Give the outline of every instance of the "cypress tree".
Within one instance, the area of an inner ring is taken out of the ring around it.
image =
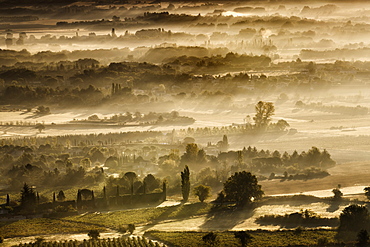
[[[183,172],[181,172],[181,185],[183,200],[183,202],[187,202],[190,192],[190,172],[188,166],[186,165]]]

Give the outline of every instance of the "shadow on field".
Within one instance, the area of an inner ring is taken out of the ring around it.
[[[218,209],[216,208],[210,211],[204,224],[199,227],[202,230],[229,230],[253,216],[254,211],[252,207],[246,207],[242,208],[228,208]]]
[[[150,229],[154,226],[160,223],[167,222],[174,222],[178,221],[179,222],[185,220],[183,219],[188,219],[191,217],[203,215],[208,213],[211,207],[208,203],[204,203],[198,202],[199,203],[184,204],[180,204],[178,205],[165,207],[165,210],[159,215],[153,219],[147,224],[142,227],[142,231],[144,232]]]
[[[341,202],[339,201],[332,201],[329,205],[329,206],[326,210],[327,212],[331,212],[332,213],[338,210],[339,210],[339,208],[341,204]]]

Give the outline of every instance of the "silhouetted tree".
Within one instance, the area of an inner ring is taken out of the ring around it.
[[[27,213],[32,212],[35,210],[36,205],[37,201],[36,194],[32,188],[33,187],[28,186],[28,184],[24,183],[23,189],[21,191],[21,206]]]
[[[233,175],[227,179],[227,180],[224,184],[224,188],[223,190],[225,194],[225,200],[235,202],[238,206],[242,206],[247,204],[253,201],[261,198],[264,193],[261,188],[261,185],[258,185],[258,181],[256,177],[249,172],[244,171],[240,172],[237,172]]]
[[[260,101],[256,104],[255,109],[256,113],[254,118],[253,118],[255,122],[255,127],[258,129],[266,129],[269,124],[271,120],[271,116],[274,115],[275,108],[272,102],[266,102]]]
[[[90,230],[88,233],[88,235],[90,238],[95,240],[99,238],[100,236],[100,234],[98,230]]]
[[[45,128],[45,126],[43,124],[39,123],[35,126],[35,130],[36,128],[39,132],[40,134]]]
[[[247,245],[253,238],[250,234],[245,231],[236,231],[238,232],[234,232],[234,237],[239,239],[242,247],[248,246]]]
[[[60,201],[64,201],[66,197],[65,196],[64,192],[61,190],[60,190],[57,196],[57,200]]]
[[[183,199],[184,202],[187,202],[189,197],[190,189],[190,172],[188,166],[185,166],[184,171],[181,172],[181,187]]]
[[[332,190],[332,191],[334,195],[333,199],[336,200],[340,200],[342,198],[343,194],[340,190],[339,188],[336,188]]]
[[[369,213],[366,207],[367,206],[356,205],[358,204],[352,204],[354,205],[347,206],[341,213],[339,218],[340,224],[338,228],[338,232],[342,235],[347,236],[351,235],[351,231],[353,233],[358,233],[360,230],[369,228],[369,222],[370,218]]]
[[[217,240],[218,237],[216,233],[211,232],[207,234],[202,237],[202,239],[204,242],[206,244],[210,246],[214,246],[216,245],[218,241],[217,242],[218,238]]]
[[[357,234],[357,241],[356,246],[362,247],[367,246],[368,246],[368,244],[369,238],[370,238],[368,233],[367,230],[363,229]]]
[[[80,207],[82,202],[82,197],[81,192],[82,191],[78,190],[77,197],[77,207],[79,208]]]
[[[366,187],[364,188],[365,194],[365,195],[370,201],[370,187]]]
[[[128,224],[128,232],[129,230],[130,234],[133,234],[134,230],[136,229],[134,224]]]

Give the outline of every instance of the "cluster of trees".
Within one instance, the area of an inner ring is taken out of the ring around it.
[[[35,150],[41,147],[41,149],[45,148],[47,149],[52,148],[55,153],[63,152],[67,149],[71,147],[80,147],[80,148],[96,146],[104,146],[108,147],[117,144],[125,144],[134,143],[138,140],[141,140],[140,144],[141,143],[147,140],[158,140],[153,142],[153,145],[164,138],[164,133],[159,131],[136,131],[132,132],[125,132],[109,133],[105,134],[101,133],[97,134],[93,133],[91,134],[69,135],[50,136],[40,137],[33,137],[18,139],[20,138],[6,139],[2,139],[0,142],[0,146],[5,146],[11,149],[13,148],[20,149],[29,147]]]
[[[287,227],[291,228],[300,226],[311,227],[327,226],[334,227],[338,226],[339,222],[338,218],[328,218],[322,217],[314,212],[306,209],[299,212],[289,214],[281,215],[265,215],[260,217],[256,219],[256,222],[260,224],[273,225],[279,225],[283,227]]]
[[[344,240],[353,240],[357,238],[359,241],[364,241],[366,245],[369,240],[369,236],[368,232],[370,232],[370,215],[368,210],[366,206],[357,204],[353,204],[346,207],[342,212],[339,217],[339,223],[337,238]],[[367,234],[367,240],[366,236]],[[361,246],[367,246],[363,245]]]
[[[50,144],[37,147],[32,147],[4,145],[0,147],[1,158],[2,166],[0,171],[4,179],[3,184],[8,186],[10,190],[21,187],[23,182],[25,182],[33,185],[52,188],[56,186],[73,186],[79,184],[84,184],[89,185],[98,183],[104,181],[105,176],[103,170],[99,168],[91,169],[92,163],[100,159],[102,162],[106,160],[105,156],[109,154],[109,150],[93,148],[85,150],[86,153],[80,155],[71,155],[68,153],[63,153],[65,147],[57,146],[52,147]]]
[[[367,115],[369,111],[370,110],[366,107],[365,107],[358,105],[356,107],[344,106],[333,106],[335,105],[327,106],[323,105],[321,102],[315,103],[306,104],[301,101],[297,101],[295,105],[297,107],[303,109],[317,110],[320,111],[333,113],[337,113],[345,115]]]
[[[3,96],[1,100],[1,104],[13,104],[20,103],[25,104],[57,106],[64,107],[110,105],[118,103],[125,105],[140,104],[142,108],[155,107],[155,105],[172,107],[175,101],[179,107],[187,107],[191,106],[201,109],[213,104],[219,109],[226,109],[245,110],[245,106],[239,106],[235,104],[234,97],[240,95],[257,95],[264,92],[286,93],[299,91],[305,94],[309,90],[319,90],[330,87],[332,79],[322,79],[314,83],[310,82],[309,75],[305,74],[297,74],[288,78],[281,76],[250,75],[246,73],[219,75],[205,75],[203,65],[222,61],[225,71],[239,70],[245,70],[247,65],[252,69],[258,65],[270,63],[269,58],[264,56],[251,56],[228,53],[224,56],[198,57],[185,56],[173,57],[174,53],[170,51],[172,58],[167,64],[157,65],[146,63],[130,62],[112,63],[108,66],[98,66],[96,60],[92,59],[79,60],[72,62],[62,61],[55,64],[55,70],[50,63],[48,67],[26,69],[26,65],[19,68],[2,67],[0,73],[0,79],[4,80],[0,89]],[[308,64],[293,62],[276,66],[278,70],[286,66],[298,66],[296,70],[301,70]],[[347,111],[364,113],[364,107],[353,109],[347,109]],[[162,56],[161,48],[151,50]],[[282,123],[275,126],[277,129],[283,127]],[[198,72],[203,76],[193,75]],[[201,68],[200,72],[192,71]],[[106,89],[111,85],[111,91]]]
[[[184,116],[180,116],[177,111],[173,111],[169,113],[162,113],[150,112],[146,114],[143,114],[138,111],[134,113],[127,112],[123,114],[115,114],[108,118],[101,119],[95,114],[90,116],[86,119],[82,120],[75,120],[71,122],[90,122],[97,123],[95,122],[106,123],[121,123],[123,124],[127,122],[133,122],[141,124],[189,124],[194,123],[195,119],[188,117]]]
[[[172,61],[168,61],[167,64],[175,67],[180,66],[189,66],[189,64],[195,64],[194,72],[200,71],[204,72],[211,71],[217,69],[218,72],[226,70],[231,71],[238,69],[245,69],[246,65],[249,68],[265,66],[269,66],[271,62],[271,58],[263,55],[259,56],[242,55],[235,53],[229,52],[224,56],[220,56],[220,55],[208,57],[207,56],[201,57],[189,56],[178,56],[174,59],[172,55],[171,60]]]
[[[306,152],[304,151],[299,154],[296,150],[291,154],[285,152],[282,154],[276,150],[272,152],[268,150],[261,150],[259,151],[255,148],[249,147],[239,151],[232,151],[221,153],[217,156],[220,161],[234,161],[235,165],[234,169],[247,168],[254,171],[258,171],[265,174],[271,172],[282,172],[287,171],[290,173],[295,173],[301,171],[303,171],[308,168],[313,167],[324,169],[334,166],[336,162],[331,159],[330,154],[326,150],[320,151],[317,147],[313,147]]]
[[[162,188],[162,183],[160,179],[151,174],[146,175],[142,180],[135,172],[127,172],[116,178],[109,176],[106,181],[106,196],[114,196],[126,194],[133,194],[157,192],[160,192]]]
[[[53,186],[69,184],[73,185],[82,183],[93,184],[103,181],[105,176],[100,168],[89,170],[97,165],[103,164],[113,172],[127,172],[134,164],[159,164],[153,167],[161,178],[166,178],[169,184],[169,193],[180,193],[180,181],[175,175],[180,173],[185,165],[195,173],[190,179],[195,186],[201,184],[219,189],[230,173],[248,170],[272,179],[308,179],[329,175],[323,170],[335,164],[326,150],[321,151],[315,147],[300,154],[296,151],[289,155],[286,151],[282,155],[279,151],[261,150],[251,147],[238,151],[231,151],[227,152],[228,144],[227,136],[224,136],[217,146],[221,152],[217,156],[205,153],[208,147],[202,148],[195,144],[193,138],[188,138],[189,142],[179,143],[171,141],[175,133],[165,136],[162,132],[131,132],[125,133],[95,134],[38,138],[34,137],[25,139],[3,140],[0,149],[0,157],[3,165],[0,171],[7,179],[5,184],[14,189],[21,186],[22,181],[39,186]],[[173,142],[172,145],[164,146],[137,144],[129,144],[136,139],[143,140],[154,139]],[[128,145],[121,148],[115,144]]]
[[[70,89],[66,88],[64,89],[39,86],[33,88],[28,86],[13,85],[5,88],[3,92],[3,96],[1,99],[1,104],[18,104],[20,103],[26,105],[45,104],[52,105],[69,107],[73,107],[85,105],[95,106],[101,103],[105,95],[97,88],[91,85],[85,88],[78,88],[78,87]]]
[[[218,195],[215,201],[216,205],[234,204],[238,207],[242,207],[250,204],[255,201],[261,199],[264,193],[261,188],[256,177],[249,172],[243,171],[241,172],[237,172],[233,175],[228,178],[223,185],[223,189]],[[184,202],[188,201],[191,186],[190,179],[190,171],[188,166],[185,166],[184,170],[181,173],[181,189],[183,200]],[[206,199],[211,196],[211,187],[201,184],[194,187],[193,192],[198,198],[202,202]]]

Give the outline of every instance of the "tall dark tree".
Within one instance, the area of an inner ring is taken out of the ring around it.
[[[77,197],[77,207],[79,208],[80,207],[82,202],[82,197],[81,192],[82,191],[78,190]]]
[[[21,191],[21,206],[24,210],[28,212],[32,212],[35,210],[37,201],[36,194],[34,190],[28,184],[24,183],[23,189]]]
[[[106,186],[104,186],[103,189],[103,198],[105,202],[107,201],[106,188]]]
[[[185,166],[184,171],[181,172],[181,187],[183,199],[184,202],[187,202],[189,197],[190,189],[190,174],[189,167],[187,166]]]

